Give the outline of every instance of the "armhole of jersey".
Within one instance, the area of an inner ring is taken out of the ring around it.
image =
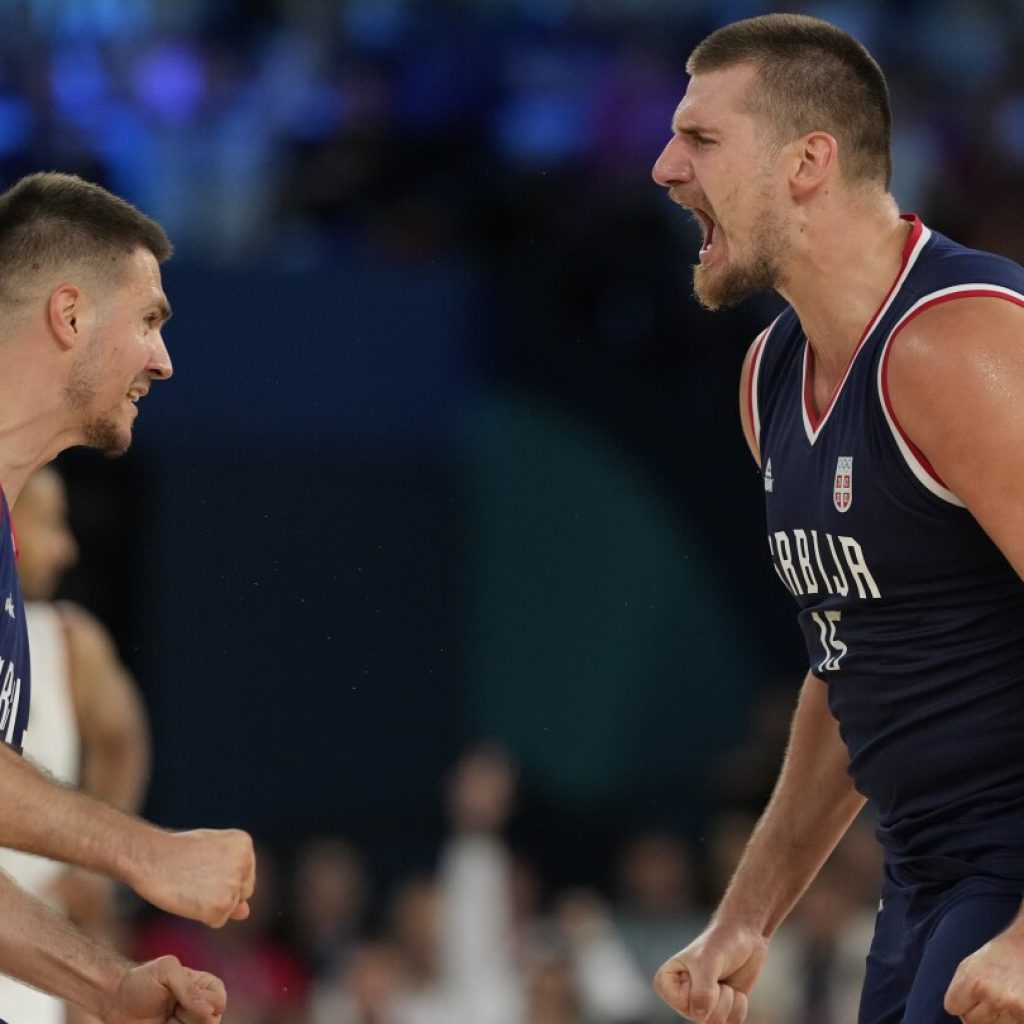
[[[748,416],[754,439],[759,455],[761,451],[761,433],[759,391],[759,375],[766,341],[777,319],[764,329],[754,342],[754,352],[750,363],[747,390],[747,400]]]
[[[926,295],[913,305],[897,323],[884,343],[878,365],[878,390],[881,407],[897,447],[914,476],[930,493],[952,505],[963,508],[965,504],[948,487],[924,455],[907,434],[895,415],[888,386],[888,362],[892,344],[901,331],[919,314],[937,305],[958,299],[983,297],[1000,298],[1024,306],[1024,295],[1000,286],[988,284],[962,284]]]

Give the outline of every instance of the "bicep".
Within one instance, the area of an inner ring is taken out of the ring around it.
[[[67,633],[71,678],[78,724],[85,744],[116,741],[145,742],[147,731],[145,715],[136,685],[118,655],[111,637],[100,623],[82,610],[61,607]]]

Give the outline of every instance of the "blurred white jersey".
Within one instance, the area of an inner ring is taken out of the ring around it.
[[[60,615],[52,603],[44,602],[26,602],[25,607],[28,630],[33,681],[30,726],[25,735],[24,754],[62,782],[76,785],[79,777],[80,744],[70,680],[66,634]],[[15,1024],[63,1024],[65,1017],[64,1003],[0,974],[0,1019]],[[59,910],[50,889],[64,868],[54,861],[0,847],[0,868],[31,894]]]

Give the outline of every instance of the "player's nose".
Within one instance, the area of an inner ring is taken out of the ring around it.
[[[689,182],[692,178],[692,165],[684,147],[678,137],[673,137],[666,145],[653,166],[652,177],[656,183],[666,188],[676,184]]]
[[[152,379],[167,380],[173,375],[173,366],[168,352],[161,335],[157,333],[154,339],[147,368],[148,373]]]

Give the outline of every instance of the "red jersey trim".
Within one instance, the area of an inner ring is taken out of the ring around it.
[[[777,318],[755,338],[753,355],[750,363],[747,384],[747,403],[748,417],[757,447],[760,455],[760,417],[758,396],[758,386],[761,361],[767,339],[778,318]]]
[[[14,526],[10,506],[6,497],[6,493],[1,483],[0,485],[0,499],[9,528],[15,560],[17,562],[20,558],[20,551]]]
[[[950,490],[927,458],[910,437],[899,420],[894,410],[888,385],[888,367],[892,344],[905,327],[925,311],[942,304],[960,299],[984,297],[1002,299],[1024,308],[1024,295],[996,286],[981,284],[967,284],[947,289],[924,298],[912,307],[896,325],[885,342],[879,364],[878,377],[879,389],[884,411],[898,443],[902,440],[903,453],[915,474],[927,488],[929,482],[921,477],[918,467],[940,488],[941,492],[932,487],[928,488],[940,496],[959,505],[964,505]]]

